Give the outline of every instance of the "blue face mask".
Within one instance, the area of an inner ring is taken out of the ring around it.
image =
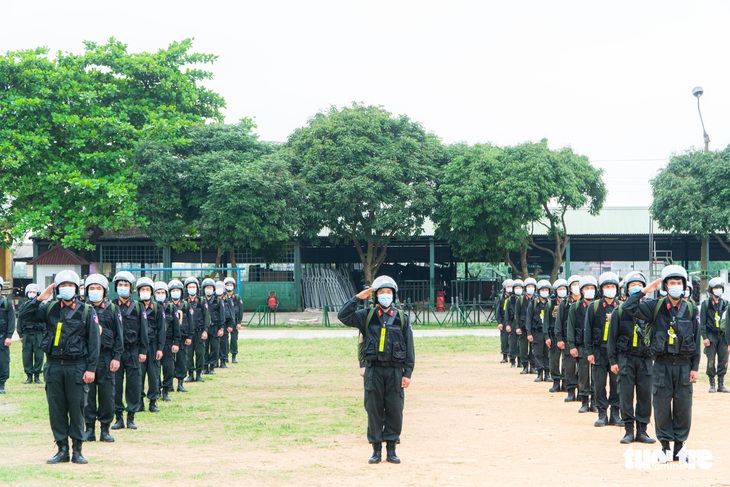
[[[377,296],[378,301],[381,306],[385,308],[387,308],[391,306],[393,299],[393,295],[389,294],[382,294]]]
[[[130,293],[130,288],[128,287],[117,287],[117,293],[120,297],[125,298],[129,297]]]
[[[629,289],[629,295],[633,295],[639,292],[641,292],[642,288],[642,286],[634,286]]]
[[[90,302],[95,303],[102,301],[103,297],[103,291],[101,290],[92,290],[88,291],[88,297],[90,301]]]
[[[673,286],[668,286],[668,293],[672,298],[677,299],[682,296],[682,295],[684,291],[684,287],[681,285],[671,285]]]
[[[62,299],[68,301],[72,300],[76,294],[76,291],[74,287],[64,287],[58,289],[58,296]]]

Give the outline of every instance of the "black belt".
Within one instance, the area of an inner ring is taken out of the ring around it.
[[[403,367],[403,363],[384,362],[380,361],[370,361],[372,362],[368,362],[370,366],[385,367]]]
[[[658,363],[672,365],[690,365],[690,358],[684,356],[678,355],[662,355],[655,358],[655,362]]]
[[[59,358],[52,358],[51,357],[47,358],[47,363],[62,365],[78,365],[76,364],[86,363],[86,358],[63,359]]]

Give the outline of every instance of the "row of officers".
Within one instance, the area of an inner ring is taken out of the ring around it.
[[[184,382],[204,382],[203,374],[215,374],[216,367],[226,368],[229,357],[237,364],[238,338],[243,312],[241,298],[235,293],[236,281],[228,277],[222,282],[207,278],[200,282],[194,277],[167,283],[143,277],[138,280],[129,272],[123,270],[114,276],[112,284],[118,298],[109,300],[109,280],[101,274],[90,274],[85,281],[85,296],[80,296],[80,278],[74,271],[66,270],[57,274],[53,283],[44,290],[33,284],[26,287],[26,300],[18,310],[19,334],[23,343],[23,352],[27,383],[40,382],[39,373],[43,371],[51,429],[58,448],[56,455],[47,462],[52,464],[64,462],[87,463],[82,453],[83,441],[96,441],[96,421],[100,423],[100,441],[113,442],[110,431],[125,428],[136,429],[135,413],[145,410],[145,397],[149,402],[149,412],[159,412],[158,400],[169,401],[177,378],[177,392],[187,392]],[[0,304],[0,337],[5,337],[0,350],[0,385],[9,378],[9,349],[15,329],[15,315],[12,303],[4,299]],[[134,289],[140,299],[131,299]],[[72,441],[72,453],[69,447],[69,437]]]
[[[626,428],[621,443],[655,443],[647,431],[653,404],[655,430],[666,461],[686,459],[684,444],[689,435],[692,411],[692,388],[697,379],[702,344],[708,361],[706,372],[709,378],[711,392],[730,392],[723,383],[727,371],[730,331],[730,315],[727,301],[722,298],[726,284],[720,277],[709,281],[709,298],[698,307],[690,298],[692,285],[684,267],[669,264],[662,271],[660,278],[650,283],[641,272],[629,272],[621,282],[615,273],[607,272],[598,276],[573,276],[550,283],[546,280],[506,280],[497,307],[496,316],[501,334],[502,362],[522,367],[520,374],[538,373],[535,381],[552,381],[550,392],[567,391],[566,402],[581,401],[580,413],[598,412],[595,426],[616,425]],[[658,298],[649,298],[656,291]]]

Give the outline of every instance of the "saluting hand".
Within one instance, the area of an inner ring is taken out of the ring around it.
[[[662,282],[662,278],[658,278],[650,284],[642,289],[643,294],[648,294],[653,292],[658,289]]]
[[[361,300],[363,300],[367,298],[372,292],[376,290],[376,288],[375,287],[371,287],[369,288],[364,290],[357,294],[356,297]]]
[[[50,284],[37,298],[40,302],[45,301],[51,297],[53,293],[53,291],[55,284]]]

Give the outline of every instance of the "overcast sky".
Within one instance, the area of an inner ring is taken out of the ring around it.
[[[319,111],[356,101],[383,106],[394,114],[406,114],[447,143],[459,141],[505,145],[548,138],[553,149],[568,145],[606,171],[604,178],[609,188],[608,206],[651,204],[649,180],[673,153],[704,144],[693,86],[700,85],[706,90],[700,102],[712,149],[724,148],[730,141],[730,68],[728,63],[730,2],[722,1],[486,1],[307,1],[181,1],[51,1],[3,2],[0,51],[46,46],[55,51],[82,52],[82,40],[103,42],[112,36],[129,45],[129,51],[155,51],[176,40],[194,37],[194,51],[220,55],[209,86],[227,99],[226,121],[232,123],[245,116],[254,118],[263,140],[281,141]]]

